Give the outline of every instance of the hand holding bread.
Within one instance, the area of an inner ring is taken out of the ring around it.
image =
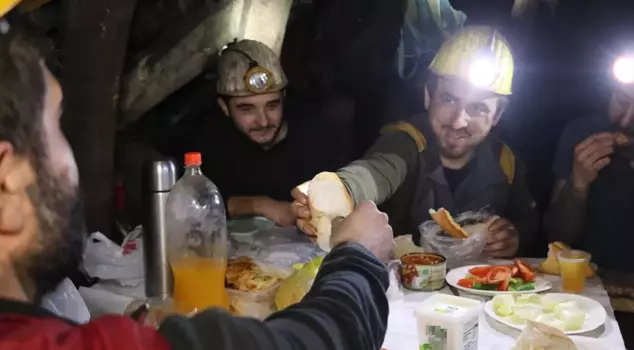
[[[352,199],[343,183],[335,173],[327,172],[323,172],[316,175],[307,185],[303,184],[294,189],[292,194],[295,199],[295,203],[293,203],[293,210],[298,218],[297,222],[298,228],[307,234],[316,236],[318,245],[323,251],[330,251],[330,238],[333,220],[340,217],[344,218],[350,214],[354,207]]]
[[[331,246],[335,247],[341,244],[349,242],[358,243],[367,248],[383,262],[388,261],[392,256],[394,251],[395,245],[392,228],[389,224],[387,215],[379,211],[374,203],[369,201],[360,202],[352,213],[344,219],[336,219],[332,221],[332,235],[330,239]]]

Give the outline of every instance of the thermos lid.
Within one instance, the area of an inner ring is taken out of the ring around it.
[[[144,181],[146,189],[152,192],[163,192],[170,191],[177,179],[176,165],[173,161],[166,159],[161,160],[153,160],[145,163],[145,168]]]

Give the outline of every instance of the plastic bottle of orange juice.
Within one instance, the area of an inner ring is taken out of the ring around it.
[[[225,288],[225,273],[228,251],[228,243],[225,206],[217,187],[201,171],[202,158],[200,152],[185,153],[185,173],[172,189],[166,201],[167,249],[169,263],[172,269],[174,280],[173,302],[175,311],[185,314],[203,310],[209,307],[220,307],[228,309],[228,299]]]

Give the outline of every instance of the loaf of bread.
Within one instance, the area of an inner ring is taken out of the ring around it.
[[[310,182],[308,188],[308,199],[311,212],[311,225],[315,227],[317,232],[317,243],[320,248],[327,252],[331,250],[330,241],[332,220],[338,217],[345,217],[351,213],[354,207],[352,199],[347,189],[343,183],[335,173],[327,172],[323,172],[316,175]]]

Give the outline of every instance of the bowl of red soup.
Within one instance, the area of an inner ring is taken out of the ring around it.
[[[411,290],[422,291],[434,291],[444,288],[446,269],[446,258],[440,254],[434,253],[409,253],[400,257],[400,271],[401,281],[404,287]]]

